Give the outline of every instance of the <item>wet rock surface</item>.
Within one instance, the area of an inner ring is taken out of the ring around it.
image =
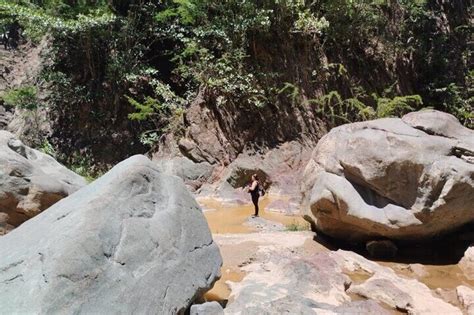
[[[405,313],[414,314],[462,314],[467,308],[457,301],[456,291],[445,289],[446,294],[439,295],[437,290],[431,288],[415,278],[409,278],[396,273],[394,269],[369,260],[355,253],[343,250],[331,251],[313,240],[313,234],[309,232],[266,232],[260,233],[233,235],[218,235],[215,240],[223,250],[225,262],[238,264],[245,275],[240,282],[227,281],[231,291],[227,306],[224,310],[225,314],[279,314],[283,313],[298,314],[387,314]],[[468,302],[469,284],[468,290],[461,288],[459,294]]]
[[[344,270],[348,272],[363,272],[369,275],[368,279],[358,284],[351,285],[348,292],[373,300],[384,303],[392,308],[413,314],[463,314],[460,310],[447,302],[435,296],[431,290],[425,284],[413,279],[406,279],[398,275],[391,269],[380,265],[352,252],[340,250],[332,254]]]
[[[306,217],[316,229],[334,237],[355,242],[383,238],[412,241],[426,240],[457,229],[464,225],[474,221],[474,164],[471,159],[474,154],[474,131],[463,127],[452,115],[434,111],[422,111],[407,115],[402,119],[390,118],[345,125],[335,128],[318,143],[306,168],[302,188],[304,199],[304,209]]]
[[[98,180],[61,201],[0,239],[0,298],[0,314],[21,314],[30,313],[45,314],[66,312],[78,314],[105,313],[151,313],[170,314],[185,310],[194,299],[209,289],[220,274],[221,258],[218,247],[214,242],[201,210],[180,179],[176,177],[164,175],[144,156],[135,156],[117,165]]]
[[[25,221],[35,216],[55,203],[86,185],[85,179],[66,168],[50,156],[26,146],[9,132],[0,130],[0,235],[4,234]]]

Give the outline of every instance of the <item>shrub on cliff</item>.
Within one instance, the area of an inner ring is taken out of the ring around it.
[[[217,110],[248,112],[257,117],[264,107],[284,113],[296,107],[312,111],[314,103],[320,118],[331,126],[351,121],[368,119],[373,116],[400,115],[423,104],[455,114],[466,126],[472,126],[472,74],[468,67],[470,27],[467,0],[444,3],[435,0],[401,1],[396,2],[333,0],[305,1],[184,0],[142,1],[121,0],[76,2],[73,6],[67,1],[22,1],[20,5],[2,0],[0,6],[2,15],[18,19],[31,35],[49,33],[53,36],[52,62],[45,75],[53,88],[52,102],[55,123],[62,134],[54,134],[51,140],[67,157],[84,151],[102,161],[112,162],[132,153],[143,152],[159,139],[162,133],[180,129],[183,121],[181,114],[201,90],[208,103],[217,105]],[[165,91],[156,87],[166,87]]]

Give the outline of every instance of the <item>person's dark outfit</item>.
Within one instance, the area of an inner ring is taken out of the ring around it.
[[[250,190],[250,194],[251,194],[252,201],[255,207],[255,216],[258,216],[259,209],[258,202],[260,196],[259,189],[259,185],[258,183],[254,190]]]

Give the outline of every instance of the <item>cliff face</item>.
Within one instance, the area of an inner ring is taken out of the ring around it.
[[[293,11],[284,6],[271,8],[264,4],[257,8],[262,27],[247,28],[243,34],[231,25],[244,25],[247,20],[233,20],[219,4],[202,9],[208,19],[193,17],[193,25],[175,21],[157,25],[157,16],[169,9],[148,4],[139,8],[130,5],[117,19],[105,24],[98,23],[67,33],[56,32],[51,41],[50,63],[44,73],[50,93],[44,102],[48,104],[48,121],[51,128],[43,137],[55,147],[62,161],[71,164],[78,155],[98,164],[112,164],[136,153],[144,153],[152,147],[152,154],[157,158],[183,156],[194,162],[205,162],[211,165],[230,165],[239,155],[265,154],[288,142],[299,143],[302,148],[315,144],[330,128],[344,123],[383,116],[400,115],[423,106],[431,106],[454,114],[467,126],[472,125],[472,105],[468,102],[472,80],[469,76],[469,32],[472,28],[467,0],[448,1],[430,0],[419,6],[409,3],[394,1],[380,6],[326,1]],[[151,100],[145,120],[130,120],[129,115],[137,110],[127,97],[132,97],[143,107]],[[179,98],[179,113],[172,127],[166,121],[176,108],[167,104]],[[154,137],[143,145],[139,139],[142,134],[153,130]],[[414,98],[406,100],[396,97],[419,94],[423,105]],[[185,29],[180,33],[163,33],[166,27]],[[203,37],[193,37],[193,27],[208,34]],[[237,16],[246,16],[242,8],[232,8]],[[199,46],[193,50],[179,36]],[[315,23],[314,28],[305,28],[308,24],[299,25],[300,21]],[[190,75],[204,76],[205,80],[188,79]],[[216,27],[221,27],[219,34],[213,33]]]
[[[162,142],[158,144],[155,156],[182,155],[195,162],[207,162],[211,164],[219,164],[228,165],[240,154],[244,152],[262,153],[283,143],[293,141],[299,141],[303,143],[315,143],[325,132],[324,121],[316,116],[315,111],[302,105],[291,107],[280,106],[276,104],[256,110],[248,107],[220,107],[211,101],[204,90],[199,95],[186,111],[183,118],[184,131],[180,134],[169,134],[163,137]]]
[[[164,135],[154,149],[159,157],[178,152],[194,161],[229,164],[242,152],[265,152],[287,141],[297,141],[303,144],[314,144],[329,129],[336,125],[366,118],[361,108],[351,103],[354,99],[375,110],[377,115],[401,115],[407,111],[427,107],[433,107],[455,114],[466,126],[472,126],[472,105],[459,99],[473,94],[469,87],[472,80],[466,71],[469,67],[467,30],[473,29],[466,1],[428,1],[424,13],[413,10],[394,2],[385,8],[380,31],[356,33],[371,21],[352,21],[354,25],[344,23],[345,15],[331,17],[329,29],[325,34],[309,37],[297,32],[284,32],[254,33],[249,36],[247,67],[255,74],[275,74],[275,76],[259,76],[259,86],[283,86],[265,107],[250,106],[242,101],[219,104],[220,95],[212,88],[201,87],[197,97],[185,111],[181,132]],[[414,104],[411,108],[384,112],[384,101],[396,96],[419,95],[424,103]]]
[[[50,130],[50,123],[46,108],[38,105],[48,97],[48,93],[45,82],[41,78],[41,72],[49,61],[44,57],[47,53],[50,42],[44,37],[38,44],[24,43],[18,50],[8,49],[10,50],[0,49],[0,129],[4,129],[13,133],[30,145],[36,146],[40,145],[42,139]],[[18,104],[19,106],[13,106],[4,101],[2,96],[17,89],[26,88],[33,88],[34,99],[28,106],[35,107],[30,110],[25,108],[24,104]]]

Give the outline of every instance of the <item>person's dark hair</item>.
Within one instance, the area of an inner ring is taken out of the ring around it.
[[[252,177],[252,179],[259,181],[259,178],[257,174],[253,174]]]

